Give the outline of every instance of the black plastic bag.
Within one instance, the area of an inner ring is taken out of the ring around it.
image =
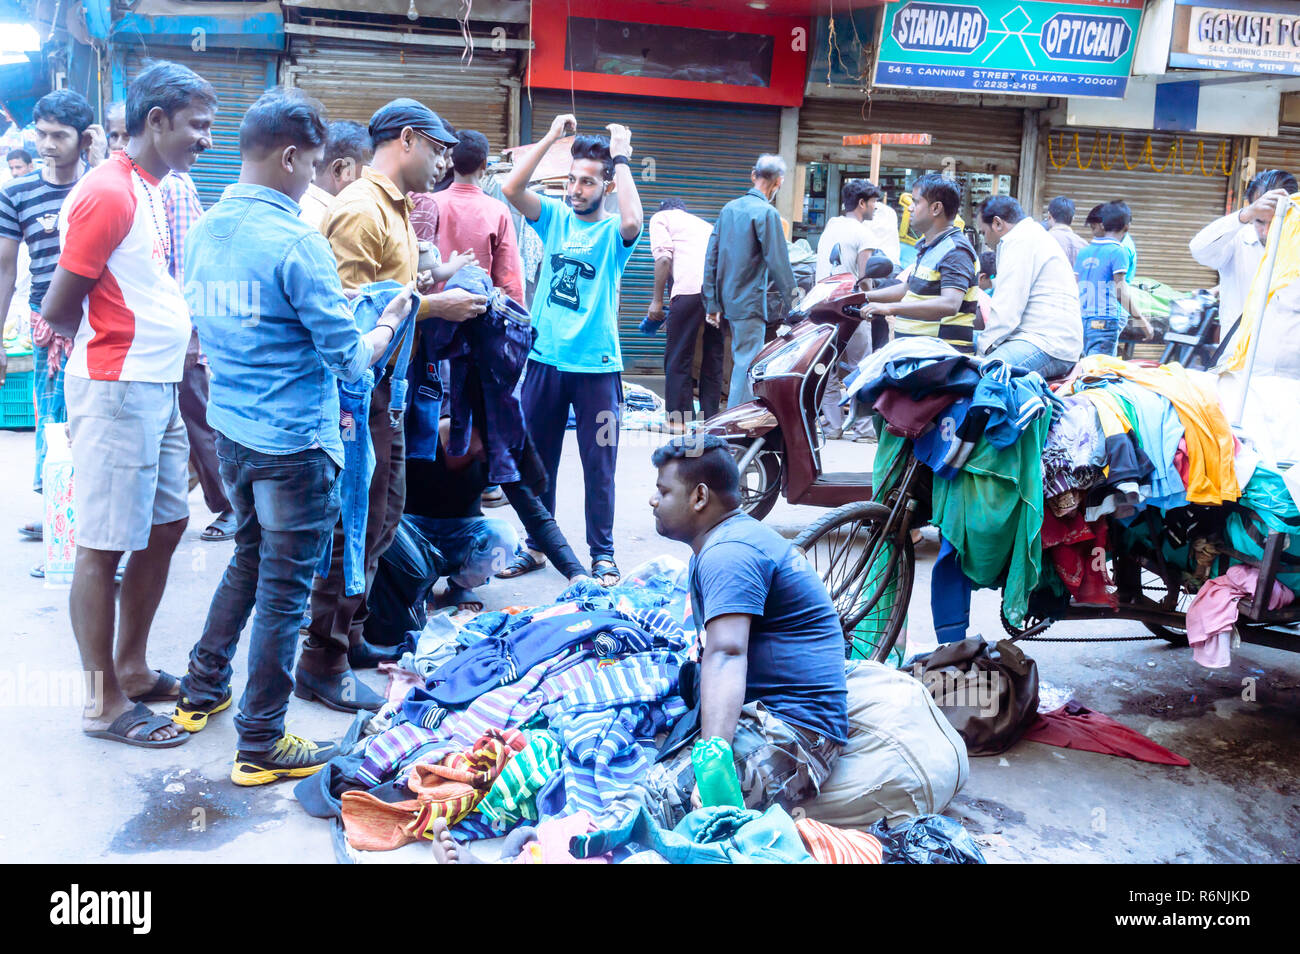
[[[393,542],[380,558],[376,576],[367,602],[369,613],[364,625],[364,634],[367,641],[380,646],[395,646],[401,644],[408,631],[422,631],[427,621],[426,596],[441,574],[442,556],[434,544],[404,518],[399,524]]]
[[[959,822],[944,815],[930,814],[912,818],[891,829],[883,818],[867,830],[882,843],[884,864],[986,864],[985,859],[971,836]]]

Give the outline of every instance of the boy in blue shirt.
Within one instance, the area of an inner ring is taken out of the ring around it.
[[[1129,255],[1122,243],[1127,231],[1131,216],[1127,206],[1120,202],[1110,202],[1095,210],[1100,217],[1102,234],[1078,253],[1075,264],[1075,273],[1079,283],[1081,311],[1084,328],[1084,357],[1095,354],[1115,355],[1120,333],[1127,321],[1120,311],[1121,306],[1143,325],[1147,339],[1154,335],[1151,326],[1135,307],[1126,278],[1130,263]]]
[[[620,277],[640,238],[643,216],[641,202],[629,164],[631,131],[617,123],[609,125],[610,138],[584,135],[573,138],[566,203],[531,192],[527,186],[536,167],[557,140],[577,128],[575,116],[557,115],[545,137],[516,166],[502,186],[506,198],[520,211],[544,243],[542,266],[532,308],[532,321],[538,335],[528,360],[521,396],[526,425],[546,470],[549,486],[542,500],[554,515],[557,472],[570,410],[574,411],[585,484],[585,513],[593,576],[610,586],[619,581],[612,536],[622,363],[616,320]],[[545,562],[531,539],[499,577],[510,578],[541,568]],[[617,216],[604,210],[605,196],[614,190],[619,204]]]

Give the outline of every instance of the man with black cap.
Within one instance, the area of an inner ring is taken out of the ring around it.
[[[388,103],[372,116],[368,130],[375,150],[371,164],[363,168],[360,177],[341,191],[320,228],[333,249],[344,289],[355,289],[372,282],[391,280],[404,284],[417,280],[422,294],[420,319],[435,314],[447,320],[462,321],[486,312],[487,298],[457,289],[433,293],[432,275],[418,275],[418,243],[411,222],[410,192],[429,191],[445,170],[447,149],[457,141],[436,113],[414,100],[403,98]],[[401,422],[390,419],[391,370],[379,371],[371,399],[368,424],[376,461],[369,491],[365,547],[365,593],[346,596],[343,575],[344,534],[341,524],[335,527],[332,563],[327,577],[314,579],[311,601],[311,619],[295,674],[298,694],[344,712],[380,708],[384,699],[351,674],[352,667],[371,667],[394,654],[375,648],[364,640],[365,603],[381,556],[394,539],[405,501],[405,440]]]

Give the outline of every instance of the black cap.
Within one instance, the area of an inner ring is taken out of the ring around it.
[[[370,121],[368,130],[372,140],[384,132],[398,131],[408,126],[440,143],[449,147],[457,144],[458,140],[437,114],[422,104],[410,98],[399,98],[388,103],[375,112]]]

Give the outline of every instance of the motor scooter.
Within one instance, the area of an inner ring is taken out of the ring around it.
[[[817,421],[826,387],[848,342],[863,320],[861,309],[867,294],[841,275],[818,282],[792,309],[789,321],[759,353],[748,373],[755,399],[719,413],[699,426],[698,433],[720,436],[730,443],[741,473],[742,510],[760,521],[769,513],[781,493],[790,503],[832,507],[872,498],[871,473],[823,472],[822,454],[824,441]],[[888,278],[894,268],[887,258],[875,255],[866,262],[864,277],[873,279]]]

